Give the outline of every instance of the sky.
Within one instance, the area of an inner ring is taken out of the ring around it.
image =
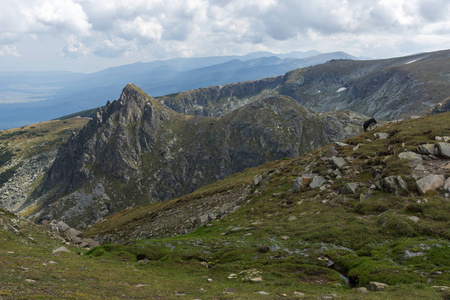
[[[450,0],[135,0],[0,0],[0,71],[34,71],[61,70],[88,73],[119,65],[180,57],[198,57],[222,55],[242,55],[257,51],[268,51],[276,53],[315,50],[322,52],[344,51],[352,55],[376,58],[385,58],[446,49],[450,49]]]

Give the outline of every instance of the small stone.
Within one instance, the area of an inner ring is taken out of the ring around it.
[[[54,250],[53,249],[53,253],[63,252],[67,252],[71,253],[71,251],[69,250],[64,246],[61,247]]]
[[[207,268],[209,268],[208,264],[205,262],[200,262],[201,265]]]
[[[257,277],[250,279],[252,282],[261,282],[264,280],[260,277]]]
[[[25,279],[25,281],[31,283],[35,283],[36,281],[37,280],[29,279]]]
[[[301,297],[305,297],[305,293],[295,291],[294,290],[293,295],[300,298]]]
[[[331,148],[327,148],[325,153],[327,157],[331,158],[331,157],[339,155],[338,154],[338,153],[334,147],[329,147]]]
[[[281,236],[281,239],[286,240],[290,239],[290,237],[288,236]]]
[[[403,159],[410,160],[408,161],[422,160],[422,155],[418,154],[414,152],[408,151],[404,152],[403,152],[398,155],[398,158]]]
[[[148,286],[147,284],[138,284],[136,285],[133,286],[137,288]]]
[[[213,280],[210,278],[208,278],[207,281],[208,283],[212,283]]]
[[[288,219],[288,221],[293,221],[297,220],[297,217],[295,216],[290,216]]]
[[[339,142],[335,142],[335,143],[336,146],[345,147],[350,145],[345,143]]]
[[[353,151],[357,151],[363,144],[359,143],[359,144],[354,147],[353,146]]]
[[[387,139],[389,137],[389,133],[375,133],[374,135],[375,139]]]
[[[408,216],[408,219],[413,220],[411,221],[417,222],[421,219],[420,218],[416,216]]]
[[[368,290],[364,287],[360,287],[356,289],[356,290],[362,294],[368,294]]]
[[[440,155],[446,158],[450,158],[450,143],[439,142],[438,145],[438,151]]]
[[[232,273],[232,275],[231,273],[228,277],[228,279],[233,279],[237,278],[237,274]]]
[[[437,289],[441,291],[445,291],[449,289],[450,289],[450,287],[446,286],[432,286],[432,288]]]
[[[256,294],[265,295],[270,295],[270,293],[263,291],[258,291],[260,292],[255,292]]]
[[[443,187],[446,181],[444,175],[430,175],[421,179],[416,182],[418,187],[419,192],[423,195],[424,194],[428,191],[435,190],[440,188]]]
[[[370,282],[368,286],[368,290],[371,291],[381,291],[385,290],[388,286],[388,285],[383,283],[377,282]]]

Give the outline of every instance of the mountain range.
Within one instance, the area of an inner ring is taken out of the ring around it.
[[[195,88],[274,76],[283,74],[288,71],[298,68],[326,62],[331,59],[356,59],[351,55],[341,52],[322,54],[315,51],[293,52],[286,54],[275,54],[267,52],[257,52],[242,56],[227,56],[196,58],[179,58],[163,61],[157,61],[146,63],[139,63],[111,68],[91,74],[85,74],[65,72],[0,72],[0,129],[17,127],[55,118],[78,111],[95,108],[104,105],[105,101],[115,99],[125,85],[131,81],[153,96],[159,96],[171,93]]]

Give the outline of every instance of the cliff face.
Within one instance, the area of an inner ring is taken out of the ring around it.
[[[350,110],[372,116],[378,119],[390,120],[415,115],[422,115],[428,113],[433,107],[447,98],[450,91],[450,50],[420,54],[412,56],[380,60],[363,61],[347,60],[333,60],[321,65],[291,71],[282,76],[252,81],[187,91],[158,98],[160,102],[164,103],[176,111],[188,114],[209,116],[222,115],[262,97],[277,95],[285,95],[291,97],[300,104],[317,112],[325,112],[335,110]]]
[[[130,83],[125,87],[119,100],[107,104],[104,109],[99,109],[96,116],[78,134],[73,134],[66,144],[61,146],[42,186],[43,196],[39,199],[41,205],[36,214],[41,219],[62,219],[72,226],[83,228],[94,223],[105,216],[131,206],[174,198],[185,194],[247,168],[285,157],[293,158],[332,141],[339,140],[359,133],[365,117],[356,113],[340,112],[317,114],[299,105],[291,98],[284,96],[276,96],[257,100],[222,117],[189,116],[176,113],[158,102]]]

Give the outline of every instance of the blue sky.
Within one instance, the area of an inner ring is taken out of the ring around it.
[[[257,51],[269,51],[277,53],[313,50],[323,52],[344,51],[356,56],[379,58],[399,56],[428,51],[450,49],[450,0],[391,0],[387,1],[339,0],[166,0],[2,0],[0,4],[0,71],[63,70],[82,72],[91,72],[114,66],[137,62],[178,57],[194,57],[220,55],[237,55]]]

